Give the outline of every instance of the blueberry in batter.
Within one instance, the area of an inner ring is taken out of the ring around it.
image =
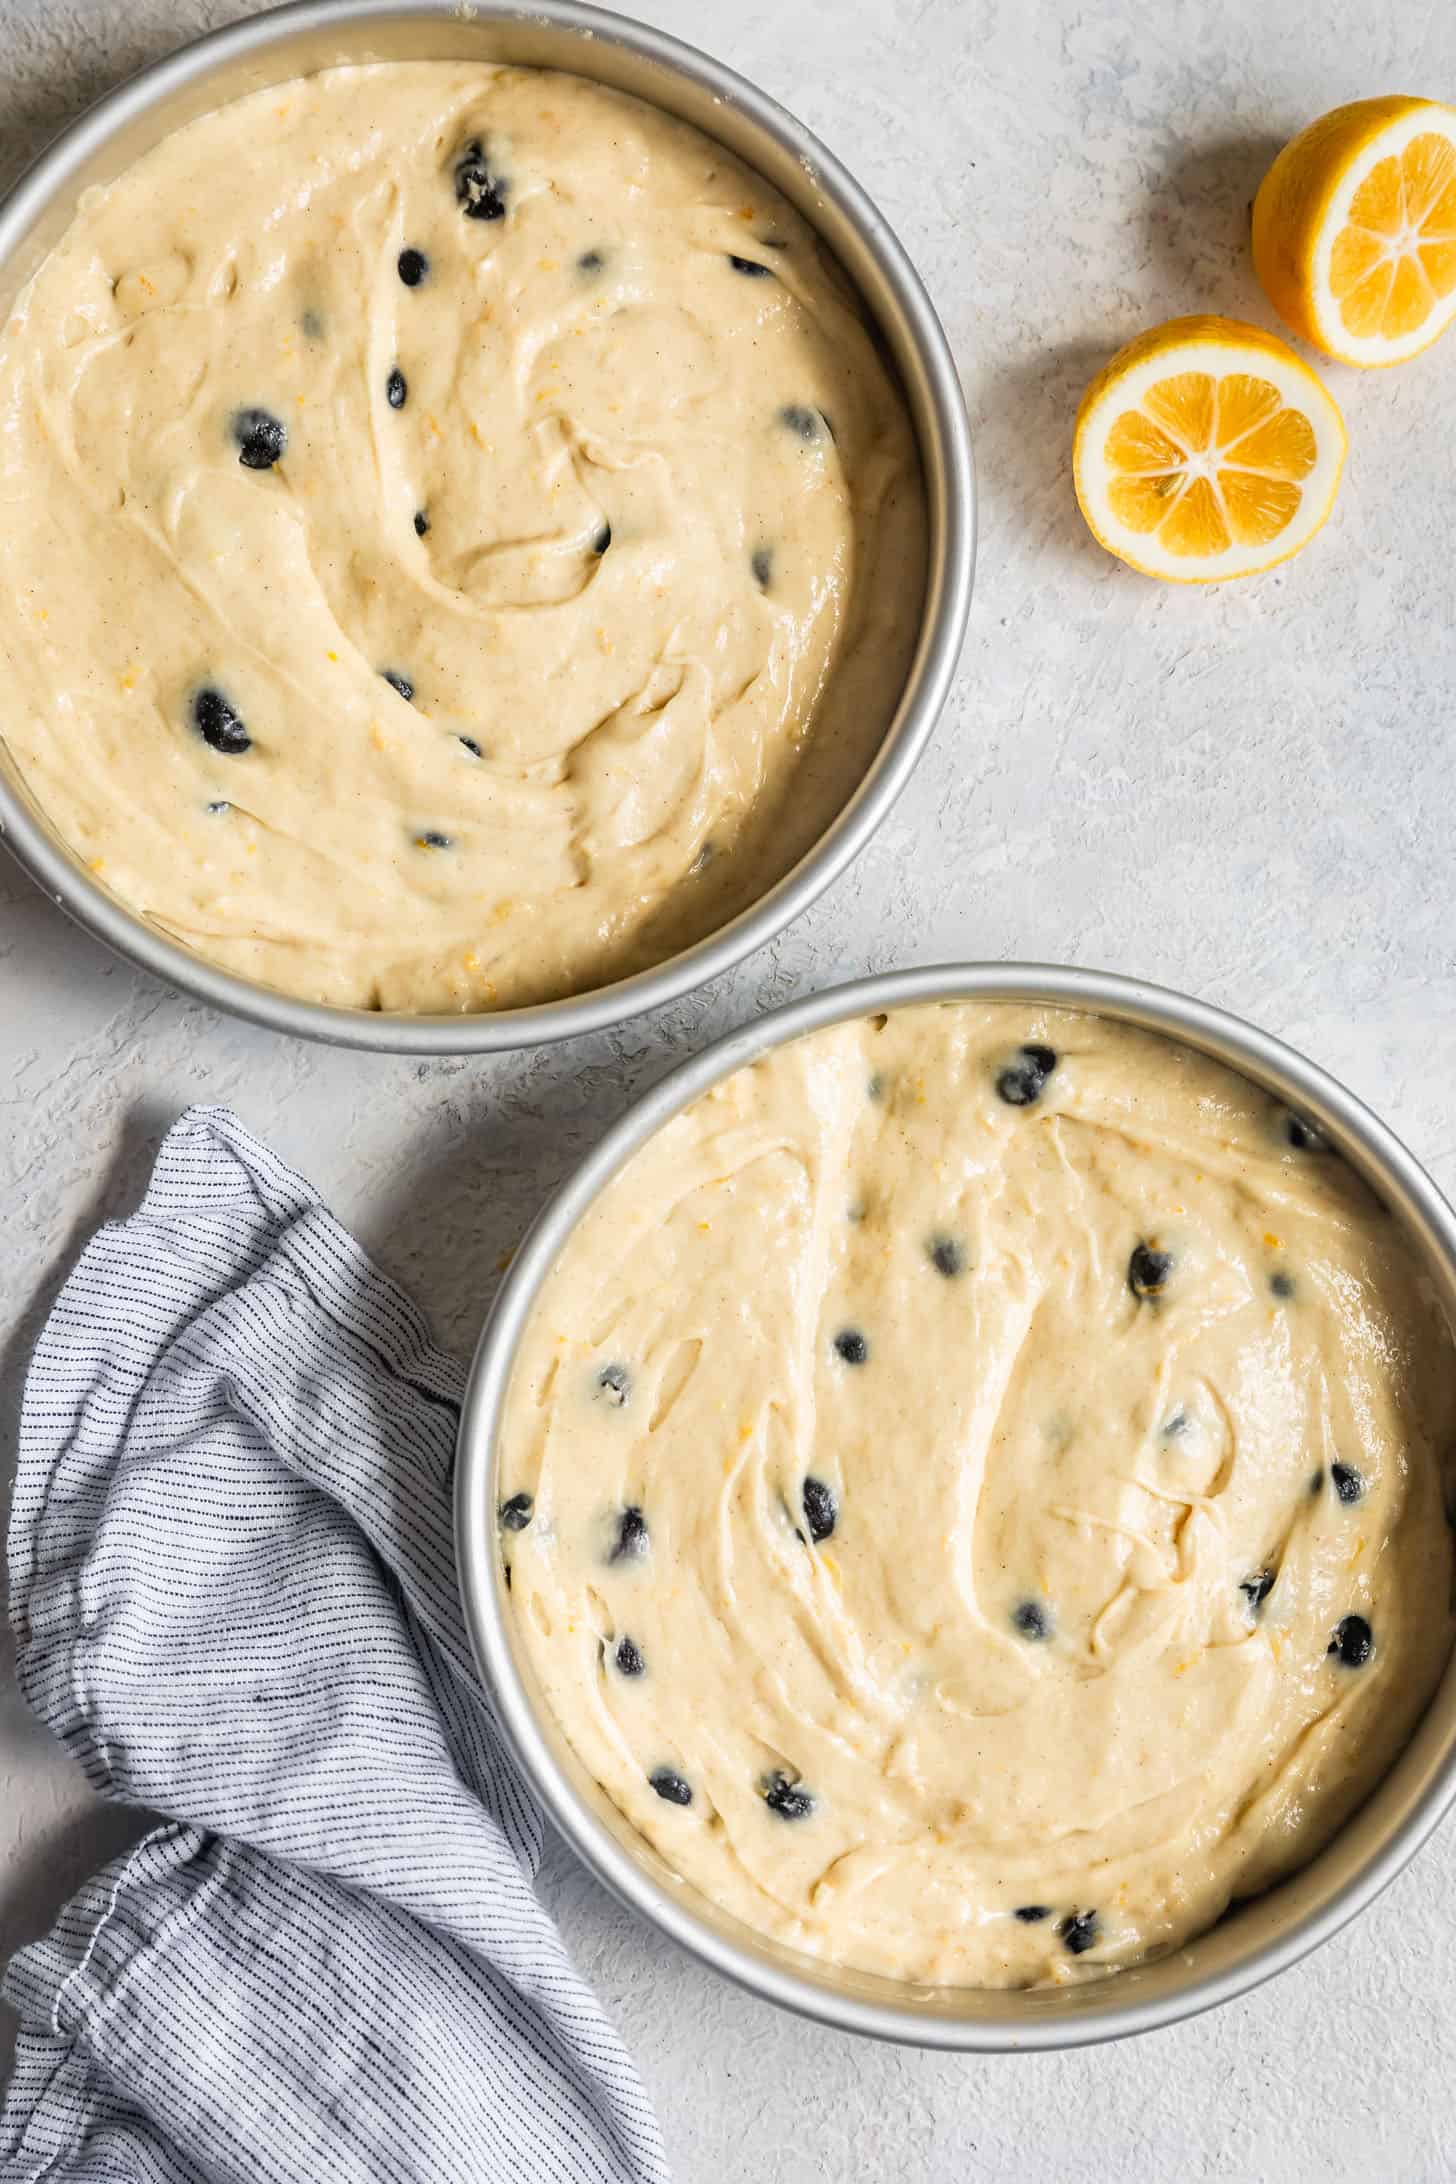
[[[996,1079],[999,1097],[1009,1105],[1020,1107],[1033,1105],[1040,1099],[1057,1064],[1058,1057],[1052,1048],[1039,1042],[1021,1046],[1015,1060],[1000,1071]]]
[[[836,1499],[831,1488],[823,1480],[810,1476],[805,1479],[802,1491],[802,1504],[810,1538],[817,1544],[828,1538],[834,1533],[838,1513]]]
[[[1361,1615],[1351,1614],[1342,1618],[1333,1635],[1328,1650],[1344,1666],[1350,1668],[1363,1667],[1370,1659],[1374,1649],[1373,1633],[1369,1622]]]
[[[1058,1933],[1068,1951],[1074,1955],[1080,1955],[1096,1946],[1100,1938],[1098,1914],[1094,1911],[1080,1911],[1069,1914],[1060,1924]]]
[[[492,222],[505,218],[510,185],[505,178],[491,172],[481,140],[474,139],[464,147],[454,167],[454,182],[456,197],[466,217],[471,220]]]
[[[1041,1642],[1051,1638],[1053,1625],[1048,1611],[1040,1602],[1028,1599],[1022,1601],[1013,1609],[1011,1619],[1013,1627],[1022,1637],[1035,1642]]]
[[[617,1521],[616,1536],[610,1555],[611,1563],[634,1562],[645,1556],[649,1543],[649,1530],[641,1507],[632,1505],[623,1509]]]
[[[240,463],[249,469],[267,470],[280,461],[286,450],[287,432],[281,420],[264,408],[253,406],[239,411],[233,419],[233,432],[238,447]]]
[[[765,1804],[771,1812],[781,1819],[791,1821],[807,1818],[814,1810],[814,1798],[802,1785],[792,1782],[782,1771],[775,1771],[766,1779],[761,1792]]]
[[[1272,1589],[1275,1581],[1274,1573],[1266,1569],[1241,1581],[1239,1588],[1244,1597],[1250,1615],[1257,1615]]]
[[[224,755],[240,755],[251,748],[252,739],[240,715],[226,696],[212,685],[198,689],[193,701],[193,721],[204,741],[214,750]]]
[[[1127,1280],[1129,1289],[1140,1300],[1158,1296],[1165,1289],[1173,1268],[1173,1258],[1171,1253],[1157,1249],[1146,1243],[1140,1241],[1134,1248],[1129,1258]]]
[[[627,1367],[619,1362],[613,1362],[602,1368],[596,1376],[596,1389],[600,1399],[610,1407],[620,1409],[628,1402],[631,1391],[631,1377]]]
[[[521,1492],[513,1495],[502,1502],[499,1512],[499,1521],[504,1529],[514,1532],[523,1531],[531,1520],[534,1506],[532,1494]]]

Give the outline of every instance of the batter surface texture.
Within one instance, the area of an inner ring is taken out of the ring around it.
[[[1442,1488],[1456,1421],[1452,1342],[1405,1233],[1310,1126],[1229,1070],[1170,1042],[1087,1016],[963,1003],[909,1008],[805,1037],[728,1079],[657,1133],[592,1206],[542,1290],[512,1379],[503,1429],[499,1521],[517,1639],[567,1739],[622,1815],[710,1899],[780,1941],[846,1965],[923,1981],[994,1986],[1082,1979],[1169,1949],[1310,1858],[1392,1763],[1428,1699],[1450,1650],[1452,1555]]]
[[[0,652],[8,749],[51,824],[119,898],[213,961],[301,996],[406,1011],[493,1009],[591,988],[672,954],[746,906],[812,845],[858,783],[894,712],[919,623],[925,515],[908,417],[838,271],[785,200],[708,139],[648,106],[567,75],[463,65],[393,64],[334,71],[250,96],[180,130],[82,207],[0,338]]]

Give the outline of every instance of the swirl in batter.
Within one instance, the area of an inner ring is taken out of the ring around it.
[[[926,545],[919,473],[906,411],[841,275],[785,200],[706,137],[650,107],[569,75],[409,62],[333,71],[249,96],[176,132],[107,189],[90,193],[0,337],[0,655],[7,750],[51,825],[120,899],[216,963],[320,1001],[414,1011],[507,1007],[589,988],[659,960],[726,921],[793,865],[855,788],[894,712],[918,626]]]
[[[1442,1501],[1456,1408],[1452,1342],[1405,1233],[1309,1126],[1227,1069],[1180,1046],[1087,1016],[970,1004],[907,1009],[806,1037],[730,1077],[662,1129],[599,1197],[563,1251],[530,1321],[506,1405],[499,1519],[518,1643],[568,1742],[626,1820],[708,1898],[780,1942],[851,1967],[935,1983],[999,1987],[1085,1978],[1170,1949],[1310,1858],[1391,1765],[1430,1696],[1452,1644],[1452,1549]]]

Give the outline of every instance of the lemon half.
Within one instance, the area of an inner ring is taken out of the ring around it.
[[[1425,99],[1392,95],[1335,108],[1294,138],[1277,157],[1257,193],[1252,220],[1255,268],[1270,300],[1293,330],[1335,359],[1361,366],[1385,366],[1402,361],[1429,345],[1456,316],[1456,109]]]
[[[1333,503],[1347,448],[1341,413],[1314,373],[1280,340],[1258,328],[1214,316],[1175,319],[1140,336],[1120,351],[1089,386],[1078,413],[1074,444],[1074,483],[1081,510],[1098,541],[1137,569],[1166,580],[1205,582],[1249,575],[1296,554],[1323,524]]]

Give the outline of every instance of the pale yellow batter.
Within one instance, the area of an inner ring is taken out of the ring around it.
[[[841,278],[786,201],[706,138],[644,105],[564,74],[401,63],[335,71],[248,97],[181,130],[86,204],[11,316],[0,343],[0,672],[5,742],[51,823],[119,897],[212,960],[301,996],[406,1011],[491,1009],[587,988],[657,960],[715,927],[791,866],[840,807],[885,731],[904,680],[923,587],[924,511],[908,418]]]
[[[624,1816],[706,1896],[782,1942],[847,1965],[923,1981],[994,1986],[1084,1978],[1170,1948],[1310,1857],[1389,1766],[1430,1695],[1452,1642],[1452,1551],[1441,1487],[1456,1424],[1453,1346],[1405,1235],[1344,1164],[1266,1095],[1190,1050],[1086,1016],[962,1004],[908,1009],[801,1039],[699,1099],[631,1161],[579,1226],[541,1295],[509,1395],[502,1451],[500,1533],[520,1640],[570,1743]]]

